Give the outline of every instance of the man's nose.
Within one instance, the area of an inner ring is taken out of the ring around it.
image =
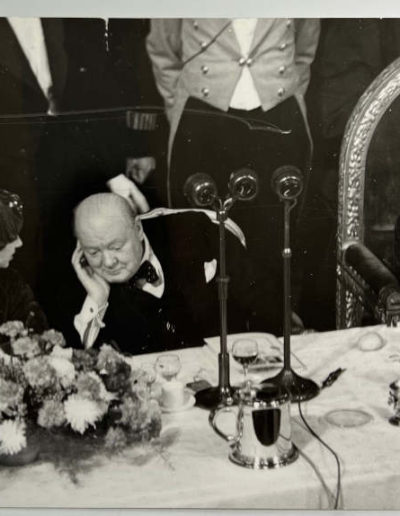
[[[18,248],[22,246],[23,244],[23,243],[20,237],[18,236],[15,243],[15,247]]]
[[[107,251],[103,253],[103,264],[104,266],[109,268],[115,265],[115,258],[113,254],[114,253],[107,252]]]

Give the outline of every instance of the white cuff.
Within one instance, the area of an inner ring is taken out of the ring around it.
[[[218,260],[214,259],[208,262],[204,262],[204,267],[205,277],[206,283],[208,283],[215,277],[217,270],[217,261]]]
[[[105,326],[103,319],[109,303],[105,303],[102,307],[98,307],[97,303],[91,298],[87,296],[83,305],[80,313],[75,316],[74,321],[74,325],[80,336],[85,348],[90,348],[94,343],[101,328]]]

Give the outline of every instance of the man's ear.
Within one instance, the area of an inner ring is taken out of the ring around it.
[[[143,240],[144,236],[144,232],[143,227],[141,221],[139,217],[136,217],[135,220],[135,226],[137,233],[139,236],[140,240]]]

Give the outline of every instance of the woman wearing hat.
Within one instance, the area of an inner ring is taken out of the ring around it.
[[[23,226],[22,204],[18,195],[9,192],[5,190],[0,190],[0,324],[9,321],[17,320],[22,322],[28,327],[40,332],[47,328],[47,323],[46,318],[39,305],[35,300],[31,289],[16,270],[9,267],[12,260],[17,249],[23,245],[19,235]]]

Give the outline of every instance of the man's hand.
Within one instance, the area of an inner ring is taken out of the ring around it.
[[[73,254],[71,261],[78,278],[85,289],[87,293],[100,309],[107,301],[109,296],[110,288],[109,284],[95,272],[91,268],[87,263],[85,256],[79,242],[78,242]]]
[[[156,167],[156,161],[154,157],[147,157],[135,158],[129,157],[131,158],[127,158],[127,164],[126,173],[129,178],[140,184],[142,184],[146,181],[150,174]]]
[[[146,199],[135,184],[124,175],[121,174],[109,180],[107,183],[108,188],[114,193],[119,195],[125,198],[130,204],[134,208],[140,213],[144,213],[150,210],[149,204]]]

